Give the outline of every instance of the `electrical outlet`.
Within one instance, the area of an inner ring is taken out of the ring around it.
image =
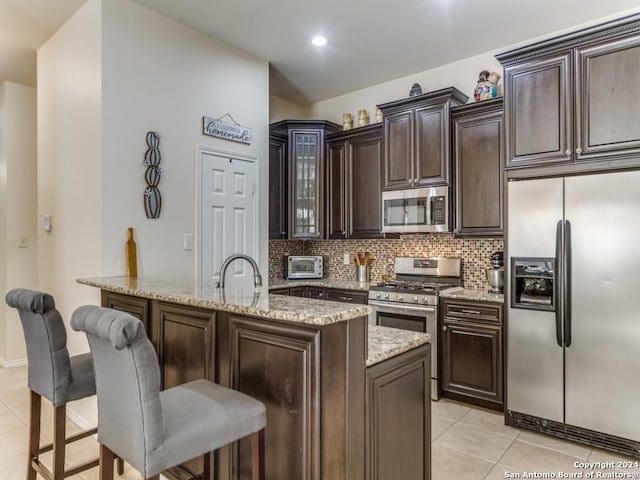
[[[348,265],[351,263],[350,254],[348,253],[344,253],[343,256],[343,263],[344,265]]]
[[[185,233],[183,239],[183,248],[185,251],[192,250],[193,248],[193,235],[188,233]]]
[[[21,236],[19,236],[18,247],[19,248],[27,248],[27,236],[23,235]]]

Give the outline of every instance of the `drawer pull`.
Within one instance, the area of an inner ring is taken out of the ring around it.
[[[481,313],[480,311],[472,310],[462,309],[461,312],[467,314],[476,315],[480,315]]]
[[[340,296],[339,295],[339,300],[347,301],[351,301],[352,299],[352,297]]]
[[[447,330],[447,326],[443,326],[442,329],[442,331],[446,332]]]

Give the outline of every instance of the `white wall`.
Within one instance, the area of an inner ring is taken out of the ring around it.
[[[101,13],[99,0],[90,0],[38,50],[38,210],[38,278],[40,288],[52,294],[67,325],[68,347],[72,354],[87,350],[86,339],[68,327],[70,316],[74,309],[83,304],[99,304],[100,298],[99,291],[77,284],[75,278],[99,274],[101,270],[102,220],[102,196],[101,167],[102,163],[101,76]],[[43,232],[41,218],[46,214],[52,215],[52,232]]]
[[[309,105],[301,105],[272,94],[269,97],[269,122],[271,123],[286,119],[305,119],[309,118],[311,114]]]
[[[0,87],[0,109],[2,137],[0,137],[0,168],[3,172],[0,176],[0,255],[0,294],[3,299],[7,290],[19,287],[37,289],[36,170],[36,89],[6,81]],[[13,364],[23,361],[26,355],[23,335],[17,311],[8,307],[3,300],[0,306],[0,363]],[[27,236],[27,248],[18,248],[19,236]]]
[[[310,108],[312,118],[325,119],[342,124],[342,113],[351,113],[355,121],[359,109],[366,109],[370,117],[370,123],[374,122],[376,105],[408,97],[412,85],[416,82],[420,84],[424,93],[452,86],[456,87],[464,93],[473,101],[473,92],[478,79],[479,72],[483,70],[496,71],[502,75],[502,68],[494,56],[494,52],[486,52],[482,54],[439,67],[369,87],[313,104]]]
[[[268,66],[267,62],[197,32],[179,23],[125,0],[111,0],[103,2],[103,163],[102,186],[104,194],[102,225],[103,237],[103,275],[120,275],[125,273],[124,247],[127,226],[133,227],[138,248],[138,272],[140,276],[170,278],[191,282],[195,277],[195,251],[183,251],[183,233],[195,233],[195,145],[203,145],[257,156],[260,200],[260,270],[268,272],[268,225],[268,125],[269,121]],[[159,186],[162,197],[162,210],[159,219],[146,219],[143,206],[145,136],[149,129],[161,133],[160,142],[162,176]],[[229,112],[236,121],[253,129],[253,142],[249,146],[202,135],[202,116],[219,117]]]

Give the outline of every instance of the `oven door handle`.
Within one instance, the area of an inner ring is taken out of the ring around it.
[[[380,312],[387,313],[398,313],[398,311],[403,310],[413,311],[419,313],[435,313],[436,311],[435,307],[427,306],[414,306],[410,305],[398,304],[391,305],[386,303],[374,301],[369,301],[368,305],[375,308],[375,310]]]

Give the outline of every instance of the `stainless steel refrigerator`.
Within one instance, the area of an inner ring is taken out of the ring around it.
[[[640,172],[633,171],[547,179],[508,182],[507,288],[505,300],[508,310],[507,410],[510,423],[612,449],[636,456],[640,455],[640,311]]]

